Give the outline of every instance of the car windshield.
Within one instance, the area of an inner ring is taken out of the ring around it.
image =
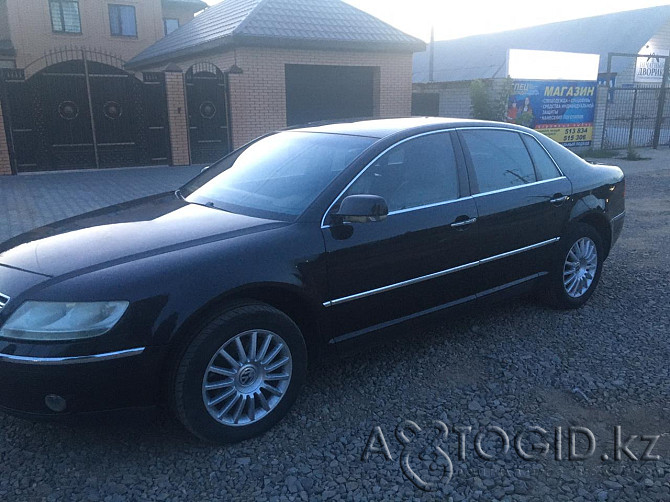
[[[286,131],[266,137],[252,144],[242,151],[224,159],[184,186],[180,192],[187,201],[210,206],[224,210],[253,216],[292,220],[301,214],[329,184],[339,174],[370,145],[375,142],[376,138],[332,134]]]

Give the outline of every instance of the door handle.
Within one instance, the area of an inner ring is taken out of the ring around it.
[[[559,194],[555,194],[551,200],[550,198],[550,203],[551,203],[558,206],[562,204],[566,201],[567,201],[569,197],[565,195]]]
[[[476,218],[471,218],[461,221],[457,221],[453,222],[450,226],[454,228],[459,228],[468,226],[476,222],[478,218],[474,217]]]

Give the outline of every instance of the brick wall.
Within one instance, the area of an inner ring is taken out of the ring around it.
[[[11,168],[9,155],[9,151],[6,138],[3,115],[1,104],[0,106],[0,175],[6,175],[11,174]]]
[[[122,58],[128,60],[164,36],[163,16],[178,17],[182,25],[194,16],[188,13],[188,9],[171,7],[164,13],[160,0],[125,1],[91,0],[79,2],[81,25],[81,34],[66,34],[53,32],[48,0],[6,0],[7,22],[10,28],[6,33],[11,33],[11,39],[17,51],[16,66],[22,68],[44,55],[45,51],[75,46],[104,50]],[[109,3],[125,4],[134,6],[136,11],[137,37],[120,37],[110,35]],[[36,69],[30,68],[29,74],[40,69],[39,65]]]
[[[446,88],[440,91],[440,99],[439,106],[440,116],[458,118],[472,118],[472,108],[470,94],[470,81],[458,82],[448,83]]]
[[[228,52],[201,58],[177,62],[185,71],[196,62],[209,61],[225,71],[235,62],[243,69],[243,74],[229,75],[233,146],[237,147],[269,131],[286,127],[286,107],[285,64],[339,65],[346,66],[369,66],[377,68],[374,111],[380,118],[409,116],[411,112],[412,74],[412,54],[357,52],[319,51],[272,48],[239,48],[234,52]]]
[[[177,70],[175,71],[166,71],[165,75],[166,81],[166,91],[168,115],[172,160],[172,165],[190,165],[190,156],[188,136],[188,126],[184,79],[183,73]]]

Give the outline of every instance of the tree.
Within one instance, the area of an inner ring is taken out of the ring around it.
[[[509,97],[513,91],[513,84],[512,79],[508,78],[500,82],[490,79],[485,80],[481,79],[472,81],[470,87],[470,93],[473,118],[477,119],[484,120],[504,121],[508,106]]]

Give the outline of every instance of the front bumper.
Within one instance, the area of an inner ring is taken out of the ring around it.
[[[68,357],[38,357],[0,353],[0,406],[8,411],[26,415],[58,416],[62,415],[113,410],[123,408],[151,406],[159,402],[160,377],[165,351],[163,347],[145,347],[107,353]],[[59,396],[65,400],[66,405],[63,411],[54,411],[48,407],[45,400],[46,396]]]

